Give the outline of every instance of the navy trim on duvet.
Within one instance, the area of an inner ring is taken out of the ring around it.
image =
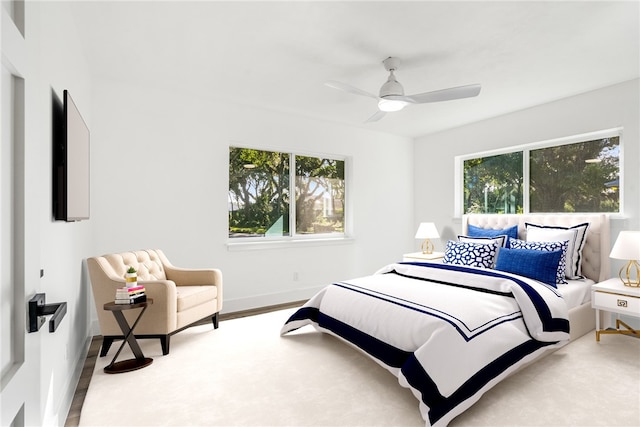
[[[473,269],[462,266],[447,264],[426,263],[414,262],[403,262],[399,264],[406,264],[419,266],[427,268],[431,268],[465,272],[492,277],[498,277],[510,280],[524,290],[531,300],[542,322],[544,331],[549,332],[569,332],[569,323],[568,319],[560,319],[552,317],[549,308],[541,296],[526,282],[515,277],[500,273],[493,270],[477,268]],[[558,298],[562,298],[557,291],[553,290],[554,293]],[[409,277],[419,279],[413,276],[406,276]]]
[[[487,384],[502,373],[509,367],[531,354],[546,346],[554,344],[530,340],[507,352],[487,365],[475,374],[448,398],[441,395],[432,379],[425,371],[413,354],[408,359],[401,370],[408,383],[421,393],[423,403],[429,407],[429,420],[431,425],[435,424],[457,406],[473,396]]]
[[[444,426],[468,407],[479,399],[481,395],[511,372],[540,356],[550,347],[558,347],[568,342],[569,321],[566,306],[556,293],[536,282],[492,271],[440,264],[403,263],[422,267],[426,270],[398,264],[388,265],[375,274],[392,274],[382,280],[369,279],[331,284],[320,291],[303,306],[291,315],[281,330],[282,335],[309,324],[347,341],[387,368],[398,377],[401,385],[409,387],[420,400],[421,412],[428,426]],[[457,280],[468,285],[455,284],[477,292],[471,294],[470,302],[480,297],[490,305],[494,297],[480,294],[485,291],[507,298],[513,298],[517,304],[502,304],[494,311],[483,313],[484,317],[473,316],[481,325],[473,324],[472,338],[488,331],[481,339],[475,340],[467,337],[463,331],[470,328],[461,320],[468,306],[473,310],[474,304],[457,306],[448,304],[446,297],[432,303],[429,292],[442,292],[440,284]],[[411,333],[404,336],[407,322],[425,332],[434,326],[439,329],[428,337]],[[379,318],[388,303],[393,305],[393,317],[385,320]],[[465,364],[466,354],[474,358],[472,364]],[[413,284],[420,296],[412,300]],[[443,321],[454,327],[440,327],[439,323]],[[452,270],[458,273],[443,273],[443,270]],[[456,358],[458,365],[451,362],[452,356]],[[456,334],[460,334],[466,341],[459,340]],[[454,308],[451,313],[445,313],[449,307]],[[353,307],[363,307],[362,313]],[[386,342],[384,336],[393,337]],[[372,307],[379,311],[367,310]],[[494,326],[503,325],[503,329]]]
[[[322,328],[334,333],[390,367],[400,369],[409,384],[421,394],[421,400],[430,408],[429,413],[430,424],[434,424],[454,408],[475,394],[488,383],[518,361],[544,347],[553,344],[530,340],[512,349],[488,364],[474,375],[448,398],[441,395],[435,383],[425,371],[413,353],[402,350],[369,335],[349,325],[323,313],[315,307],[303,307],[291,316],[287,323],[298,320],[309,319]]]
[[[497,317],[481,325],[474,329],[468,327],[466,323],[457,317],[436,308],[417,303],[376,291],[348,283],[335,283],[331,286],[337,286],[349,291],[357,292],[366,296],[382,300],[389,303],[401,306],[407,309],[440,319],[450,324],[467,342],[480,335],[505,322],[509,322],[523,317],[521,311],[517,311]],[[496,293],[503,296],[512,297],[512,294],[506,294]],[[399,274],[400,276],[413,278],[415,277]],[[464,330],[458,325],[464,325]],[[423,281],[428,279],[419,279]]]

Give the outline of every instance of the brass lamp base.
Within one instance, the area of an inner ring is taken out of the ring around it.
[[[429,239],[425,239],[421,246],[422,253],[425,254],[432,254],[434,249],[434,247],[433,243],[431,243]]]
[[[627,265],[621,268],[619,272],[619,276],[622,282],[625,286],[634,287],[640,287],[640,264],[635,260],[630,260]]]

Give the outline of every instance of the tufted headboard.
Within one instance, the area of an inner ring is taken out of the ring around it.
[[[525,222],[550,226],[558,226],[569,227],[587,222],[590,224],[587,230],[587,235],[582,254],[582,274],[596,282],[607,280],[610,276],[610,263],[609,259],[610,247],[610,234],[609,217],[605,214],[529,214],[525,215],[517,214],[469,214],[462,217],[462,234],[467,234],[468,224],[483,228],[496,229],[502,229],[518,225],[518,239],[526,240]]]

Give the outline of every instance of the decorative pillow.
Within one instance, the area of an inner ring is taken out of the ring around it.
[[[459,235],[458,238],[458,242],[470,243],[483,244],[495,244],[497,248],[504,247],[507,243],[508,238],[506,235],[502,235],[494,237],[474,237]],[[491,267],[492,269],[495,265],[495,257]],[[497,258],[497,251],[496,256]]]
[[[548,242],[530,242],[514,239],[510,239],[509,246],[512,249],[528,249],[533,250],[554,251],[561,250],[561,257],[558,264],[556,280],[556,284],[566,284],[565,278],[566,258],[568,247],[568,241]]]
[[[524,249],[515,249],[501,248],[498,254],[495,269],[516,274],[538,280],[550,286],[556,287],[556,279],[558,267],[562,251],[548,251]]]
[[[451,240],[447,242],[443,263],[485,268],[492,268],[495,262],[498,247],[496,243],[489,244],[457,242]]]
[[[493,237],[503,235],[516,239],[518,238],[518,227],[517,225],[504,229],[486,229],[468,224],[467,227],[467,235],[470,237]],[[507,238],[505,241],[505,247],[508,247],[509,241]]]
[[[527,241],[561,241],[568,240],[568,247],[566,259],[566,267],[565,274],[568,279],[580,279],[584,277],[581,274],[582,252],[586,239],[586,232],[590,223],[585,223],[570,227],[552,226],[546,226],[529,223],[525,223],[525,227],[527,231]]]

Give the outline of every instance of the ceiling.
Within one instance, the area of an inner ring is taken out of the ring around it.
[[[222,102],[233,102],[410,137],[415,137],[490,118],[640,77],[639,3],[635,1],[557,1],[553,2],[483,1],[282,1],[278,2],[164,1],[81,1],[70,3],[92,76],[131,81],[135,84],[189,91]],[[376,100],[326,87],[324,81],[336,80],[376,94],[388,76],[381,62],[391,55],[403,61],[396,75],[408,95],[474,83],[483,84],[479,97],[411,106],[400,112],[388,113],[380,122],[364,123],[377,109]]]

